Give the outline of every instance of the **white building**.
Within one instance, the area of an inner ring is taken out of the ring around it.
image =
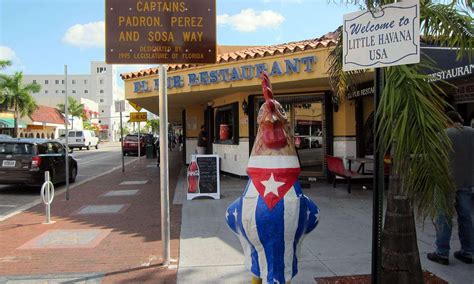
[[[74,96],[79,102],[82,98],[92,100],[98,104],[98,119],[101,126],[100,136],[102,140],[117,141],[119,138],[119,113],[115,113],[114,108],[114,101],[124,99],[124,95],[117,92],[116,83],[116,72],[115,67],[104,62],[92,61],[91,64],[90,74],[77,75],[73,74],[68,74],[68,79],[67,86],[68,96]],[[57,75],[24,75],[24,81],[26,84],[31,83],[36,83],[41,85],[41,91],[33,94],[38,104],[57,108],[57,104],[64,103],[66,89],[64,73]]]

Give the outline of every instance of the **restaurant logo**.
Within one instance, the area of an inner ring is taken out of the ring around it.
[[[279,76],[296,74],[302,71],[309,73],[314,72],[314,66],[317,60],[315,56],[306,56],[306,57],[287,59],[282,62],[280,61],[273,61],[271,65],[264,63],[260,63],[252,65],[246,65],[230,68],[223,68],[210,71],[206,71],[195,73],[188,73],[187,76],[176,75],[174,76],[170,75],[167,79],[167,89],[178,88],[183,88],[186,84],[189,86],[195,86],[217,84],[223,82],[232,82],[246,80],[251,80],[259,77],[262,72],[265,71],[271,76]],[[152,87],[147,80],[134,82],[134,92],[137,93],[150,92],[153,90],[158,90],[159,84],[159,79],[154,79]]]

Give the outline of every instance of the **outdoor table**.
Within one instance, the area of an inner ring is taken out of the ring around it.
[[[368,163],[372,163],[375,161],[371,158],[367,158],[353,157],[346,157],[347,161],[348,159],[348,166],[350,171],[351,169],[352,162],[356,162],[360,164],[357,170],[357,173],[366,174],[365,171],[365,164]]]

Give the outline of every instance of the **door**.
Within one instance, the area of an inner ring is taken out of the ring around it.
[[[63,146],[59,143],[53,142],[49,142],[48,145],[48,154],[49,158],[51,161],[51,165],[54,169],[54,172],[56,176],[55,179],[56,182],[60,182],[65,181],[66,176],[65,165],[65,150]]]

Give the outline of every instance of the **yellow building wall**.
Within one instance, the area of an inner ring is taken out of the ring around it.
[[[0,118],[14,118],[14,114],[11,112],[0,112]]]
[[[186,108],[186,137],[189,138],[196,138],[199,136],[200,128],[204,123],[204,112],[205,110],[201,107],[197,106],[199,107],[190,107]]]
[[[339,106],[338,111],[333,113],[333,131],[334,137],[355,136],[356,134],[355,108],[355,101],[345,99],[341,102]]]

